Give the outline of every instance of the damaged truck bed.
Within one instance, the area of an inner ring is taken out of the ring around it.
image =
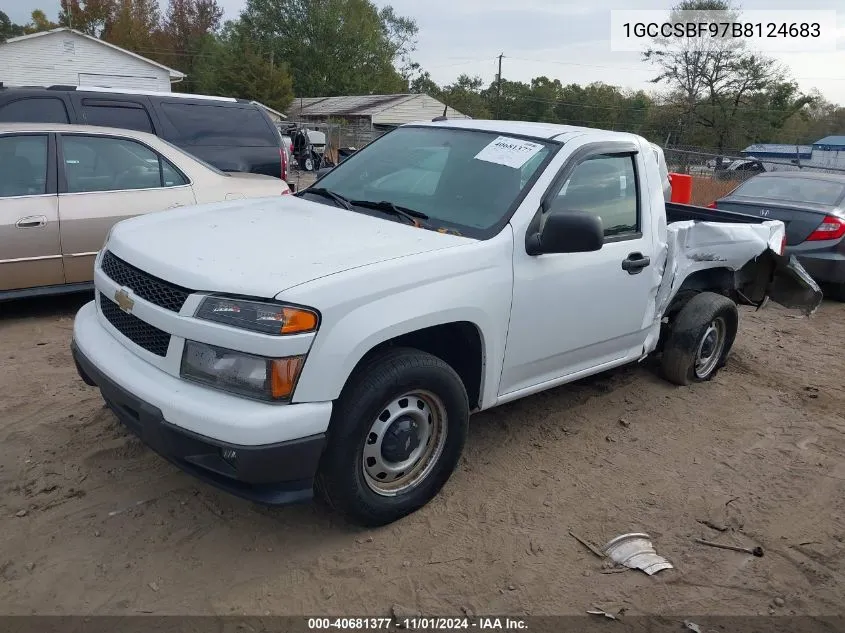
[[[721,268],[728,268],[735,272],[733,283],[733,298],[738,303],[760,307],[769,299],[788,308],[797,309],[808,315],[812,314],[822,301],[823,293],[818,285],[794,257],[782,255],[785,245],[785,229],[783,223],[717,209],[665,202],[668,240],[673,244],[668,251],[677,255],[669,259],[664,275],[663,302],[677,292],[678,282],[683,287],[695,287],[702,277],[695,274],[705,272],[704,278]]]

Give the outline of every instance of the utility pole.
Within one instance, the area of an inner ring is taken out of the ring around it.
[[[502,78],[502,60],[504,56],[503,53],[498,56],[497,90],[496,109],[496,119],[500,119],[501,86]]]

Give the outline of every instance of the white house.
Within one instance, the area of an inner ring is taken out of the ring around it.
[[[426,94],[395,94],[391,95],[377,95],[295,98],[288,110],[288,117],[292,120],[308,125],[309,124],[333,122],[342,129],[341,144],[365,144],[387,131],[403,124],[418,121],[429,120],[446,114],[447,118],[458,119],[471,118]]]
[[[127,88],[170,92],[172,83],[184,80],[185,74],[114,45],[72,29],[63,27],[56,29],[8,39],[5,43],[0,44],[0,82],[7,86],[38,86],[61,85],[92,86],[111,88]]]

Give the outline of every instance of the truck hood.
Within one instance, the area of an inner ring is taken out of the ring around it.
[[[147,214],[117,223],[104,247],[134,266],[155,276],[190,289],[270,298],[288,288],[326,276],[384,261],[471,243],[472,239],[428,230],[289,196],[233,201]]]

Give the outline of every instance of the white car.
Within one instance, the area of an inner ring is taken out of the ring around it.
[[[800,266],[782,256],[784,223],[751,218],[747,223],[729,213],[665,203],[668,178],[661,150],[636,135],[549,124],[470,120],[403,125],[371,143],[294,197],[217,204],[127,220],[116,226],[96,261],[96,299],[78,311],[71,346],[83,381],[99,388],[116,415],[148,444],[187,471],[233,493],[268,504],[310,500],[315,485],[324,498],[360,524],[388,524],[424,505],[440,490],[457,465],[467,434],[469,415],[660,352],[664,376],[678,384],[709,380],[724,363],[738,329],[737,301],[761,306],[767,298],[812,313],[822,294]]]
[[[94,273],[94,258],[115,222],[140,214],[202,203],[283,195],[291,192],[281,179],[256,174],[223,172],[154,135],[130,130],[73,125],[23,124],[0,124],[0,300],[90,289]]]

